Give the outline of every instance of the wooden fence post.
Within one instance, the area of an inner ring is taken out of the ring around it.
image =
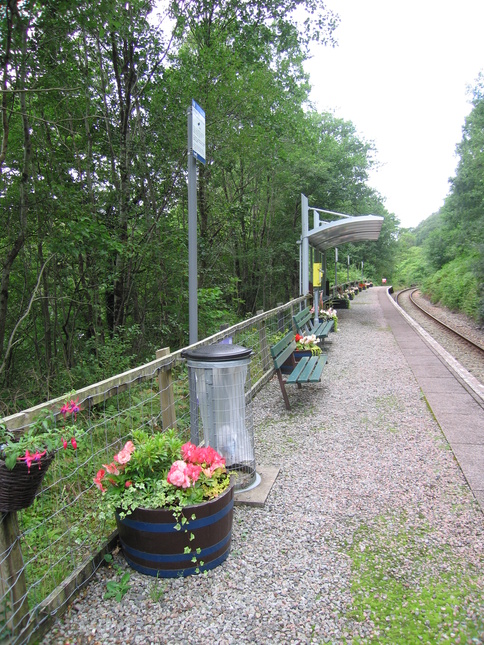
[[[1,513],[0,530],[0,591],[3,602],[2,613],[5,612],[5,616],[0,615],[1,619],[5,618],[4,628],[8,629],[13,634],[18,634],[28,622],[29,606],[28,608],[27,592],[23,558],[19,541],[19,530],[16,512]],[[3,643],[1,631],[0,638]]]
[[[162,422],[163,431],[171,428],[176,430],[176,414],[174,394],[171,367],[169,368],[162,368],[158,376],[161,402]],[[161,358],[170,354],[170,348],[168,347],[156,351],[156,359]]]
[[[263,320],[258,323],[259,336],[259,340],[261,355],[261,361],[263,370],[265,371],[269,369],[271,365],[271,361],[268,343],[267,344],[266,329],[265,320]],[[263,313],[263,310],[260,310],[255,313],[259,314]]]
[[[285,327],[284,324],[284,313],[281,308],[277,315],[277,330],[280,332],[284,332]],[[279,302],[278,301],[277,306],[278,307],[282,307],[283,303]]]

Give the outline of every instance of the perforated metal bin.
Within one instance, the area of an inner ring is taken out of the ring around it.
[[[235,491],[249,487],[256,480],[256,469],[252,417],[250,403],[246,405],[246,391],[250,390],[250,363],[252,350],[238,345],[221,343],[181,352],[186,359],[189,372],[192,427],[192,441],[194,441],[193,418],[196,414],[196,423],[201,419],[204,444],[211,446],[225,458],[227,469],[237,472]]]

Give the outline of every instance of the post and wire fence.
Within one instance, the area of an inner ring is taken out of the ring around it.
[[[190,405],[188,370],[181,349],[172,353],[168,347],[156,352],[156,359],[144,365],[69,394],[69,399],[77,399],[80,411],[77,415],[77,451],[58,451],[43,479],[41,488],[31,506],[19,511],[0,513],[0,641],[19,645],[30,642],[46,633],[104,561],[104,556],[117,545],[115,517],[100,517],[99,506],[100,494],[93,480],[102,464],[111,463],[113,455],[121,449],[133,429],[142,428],[153,433],[173,428],[187,441],[194,439]],[[292,329],[292,317],[308,299],[304,296],[232,326],[191,346],[195,348],[222,342],[231,342],[253,350],[246,390],[246,401],[250,402],[257,393],[272,377],[274,370],[269,348],[278,335]],[[67,398],[58,398],[0,420],[10,430],[21,433],[47,409],[57,415],[58,424],[63,421],[60,409]]]

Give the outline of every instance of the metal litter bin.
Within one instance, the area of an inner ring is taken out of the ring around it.
[[[201,418],[204,444],[211,446],[225,458],[227,469],[237,473],[235,491],[249,487],[256,479],[256,470],[252,418],[250,406],[246,406],[245,392],[247,383],[250,389],[250,372],[249,368],[252,350],[233,344],[216,344],[182,352],[182,356],[186,359],[189,372],[191,409]]]

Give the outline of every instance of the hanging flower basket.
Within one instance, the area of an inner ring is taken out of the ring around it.
[[[9,470],[6,465],[4,460],[0,460],[0,512],[7,512],[17,511],[29,507],[33,502],[44,477],[55,453],[47,453],[29,466],[26,462],[18,462],[13,469]]]

